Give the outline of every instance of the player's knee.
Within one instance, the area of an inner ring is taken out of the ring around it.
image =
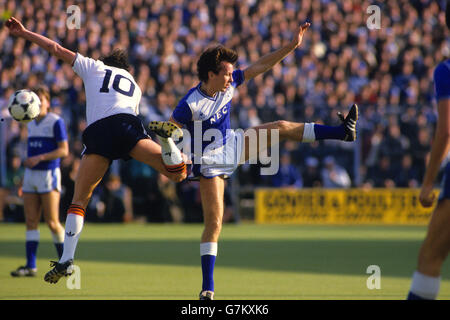
[[[209,233],[215,234],[219,234],[221,231],[222,225],[222,221],[219,219],[214,219],[210,221],[209,221],[205,224],[205,228],[209,231]]]
[[[290,128],[290,124],[289,121],[283,120],[279,120],[274,123],[276,124],[275,126],[278,130],[279,131],[279,135],[281,138],[285,137],[286,133],[288,132]]]
[[[39,224],[39,220],[37,219],[33,219],[27,218],[25,222],[27,230],[33,230],[38,228]]]
[[[280,120],[276,121],[276,127],[280,130],[287,130],[289,127],[289,122],[285,120]]]
[[[57,220],[52,220],[54,219],[47,221],[46,220],[47,225],[52,232],[55,233],[58,231],[59,231],[60,225],[61,225],[59,221]]]

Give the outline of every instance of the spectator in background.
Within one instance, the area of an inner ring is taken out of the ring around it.
[[[6,181],[5,188],[1,192],[3,195],[3,203],[0,203],[4,207],[0,207],[0,210],[3,210],[3,218],[7,221],[17,221],[24,222],[24,218],[22,185],[24,170],[20,156],[14,155],[9,159],[8,168],[6,174]]]
[[[272,183],[270,184],[274,187],[284,187],[301,188],[303,185],[302,177],[300,172],[298,168],[291,163],[291,156],[288,152],[284,152],[280,158],[280,165],[277,174],[273,175],[271,179]]]
[[[334,156],[327,156],[324,160],[324,167],[321,172],[321,174],[324,188],[349,188],[351,185],[351,181],[349,176],[346,170],[335,162]]]
[[[129,188],[122,184],[120,176],[110,173],[106,181],[99,191],[93,202],[95,202],[95,218],[90,220],[97,222],[128,222],[133,219],[132,204],[132,196],[131,191]]]
[[[426,127],[421,127],[418,132],[417,139],[415,142],[414,146],[411,150],[411,154],[413,159],[413,165],[418,169],[420,177],[423,177],[425,172],[426,166],[426,160],[429,154],[430,148],[429,150],[429,145],[432,138],[430,132],[430,130]]]
[[[132,196],[132,192],[130,188],[123,184],[119,175],[114,174],[110,174],[105,185],[103,194],[102,201],[105,205],[105,211],[104,215],[106,220],[110,222],[128,222],[133,220]]]
[[[158,187],[161,192],[162,199],[160,200],[164,202],[164,208],[166,212],[165,216],[167,216],[169,221],[179,223],[183,221],[184,213],[179,200],[176,189],[176,185],[163,175],[159,175],[158,183]]]
[[[400,128],[396,123],[392,123],[387,127],[387,132],[380,144],[380,153],[385,156],[389,157],[391,166],[395,169],[398,169],[400,166],[401,160],[404,154],[410,147],[409,141],[406,137],[401,134]]]
[[[322,181],[319,168],[319,161],[314,157],[308,157],[305,162],[305,168],[303,173],[303,177],[304,187],[321,187],[322,185]]]
[[[390,188],[395,187],[394,176],[395,178],[395,171],[391,165],[390,156],[384,155],[380,157],[379,166],[374,166],[369,169],[368,175],[367,179],[373,182],[373,187],[380,188]]]
[[[398,171],[395,172],[394,179],[395,185],[396,187],[413,188],[419,188],[419,173],[417,169],[413,165],[412,158],[410,154],[404,154],[402,158],[401,165]]]

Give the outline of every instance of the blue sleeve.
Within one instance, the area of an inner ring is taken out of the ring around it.
[[[447,61],[440,63],[436,68],[434,72],[434,79],[436,94],[436,99],[439,100],[445,98],[450,98],[450,60],[447,60]]]
[[[236,87],[237,87],[242,84],[245,80],[244,76],[244,72],[242,70],[238,69],[234,71],[232,75],[233,79],[233,86]]]
[[[188,123],[192,121],[192,117],[193,117],[191,109],[185,101],[186,100],[181,100],[179,104],[176,107],[173,112],[172,117],[176,122],[186,125]]]
[[[55,122],[53,130],[54,130],[54,136],[57,142],[67,141],[67,134],[64,122],[61,118]]]

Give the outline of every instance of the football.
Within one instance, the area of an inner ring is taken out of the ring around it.
[[[13,119],[25,123],[30,121],[36,118],[40,114],[40,110],[41,102],[37,94],[30,90],[26,89],[22,89],[17,91],[10,97],[8,105],[8,110]]]

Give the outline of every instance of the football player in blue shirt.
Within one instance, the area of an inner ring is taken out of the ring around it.
[[[420,249],[418,260],[417,268],[412,277],[412,281],[409,293],[407,298],[410,300],[431,300],[436,299],[440,288],[441,277],[440,277],[442,265],[448,254],[450,249],[450,161],[444,169],[444,174],[441,192],[435,209],[430,220],[426,237]],[[433,191],[434,187],[434,183],[440,169],[441,164],[446,157],[450,149],[450,58],[440,63],[439,63],[434,72],[434,79],[438,112],[438,119],[435,134],[431,148],[431,152],[429,162],[423,180],[419,200],[424,207],[431,207],[436,199]],[[446,12],[446,23],[448,28],[450,28],[450,3],[447,1]]]
[[[40,235],[38,229],[42,211],[44,219],[51,231],[59,258],[63,253],[64,229],[59,220],[59,208],[61,185],[60,158],[67,156],[68,152],[68,146],[66,130],[63,119],[56,114],[49,111],[50,107],[50,95],[48,89],[40,86],[35,92],[41,100],[40,114],[36,119],[28,123],[28,157],[24,162],[25,170],[22,189],[23,193],[26,228],[26,265],[10,273],[13,277],[36,276],[36,258]]]
[[[231,100],[234,92],[238,86],[269,70],[297,48],[301,44],[303,35],[311,24],[306,21],[298,30],[289,44],[264,56],[244,70],[233,70],[238,57],[236,52],[220,45],[204,51],[198,61],[197,66],[200,83],[189,91],[187,95],[181,99],[174,111],[170,120],[180,127],[185,127],[189,133],[185,137],[191,136],[191,149],[193,156],[192,178],[199,179],[204,221],[204,230],[201,237],[200,250],[203,279],[200,300],[212,300],[214,296],[214,286],[213,275],[219,235],[221,231],[224,208],[224,179],[231,175],[238,165],[258,155],[262,151],[283,140],[306,142],[325,139],[335,139],[353,142],[356,138],[356,123],[358,116],[357,105],[352,106],[346,118],[340,115],[343,124],[335,127],[320,125],[312,123],[298,123],[287,121],[278,121],[264,124],[245,130],[231,130],[230,125]],[[278,132],[278,138],[270,134],[275,131]],[[153,122],[154,128],[158,129],[158,122]]]

